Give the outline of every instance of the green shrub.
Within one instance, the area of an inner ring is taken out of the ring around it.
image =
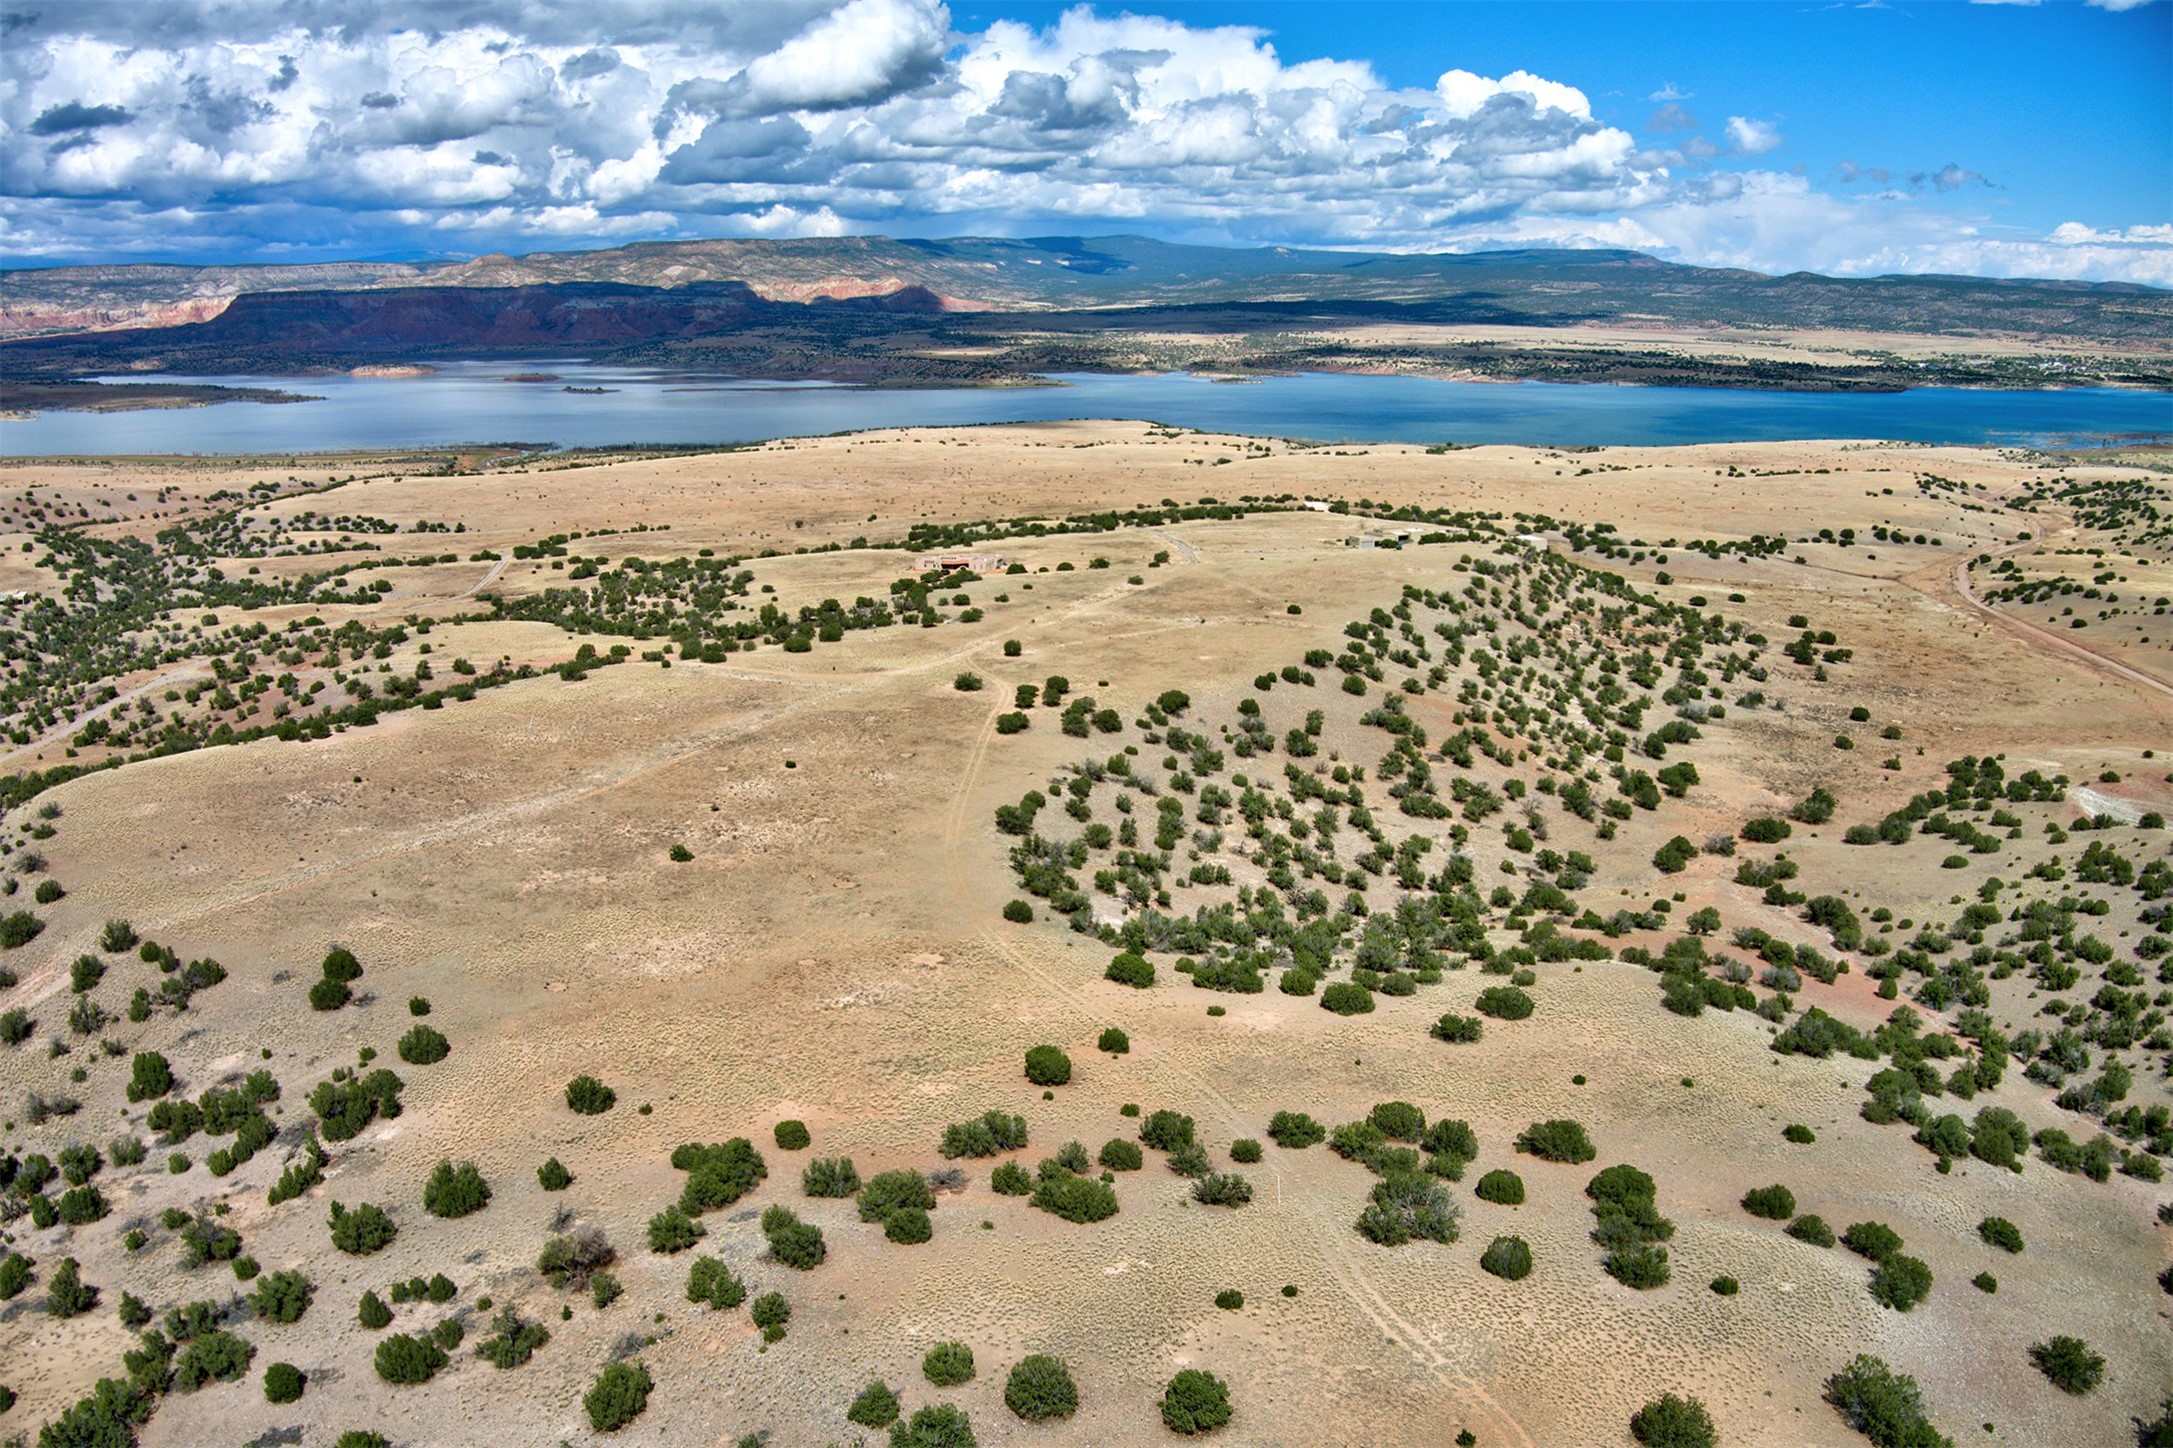
[[[1165,1109],[1155,1111],[1143,1119],[1138,1135],[1141,1142],[1153,1149],[1170,1152],[1195,1142],[1195,1125],[1191,1116]]]
[[[383,1435],[373,1431],[359,1430],[349,1430],[341,1433],[333,1448],[391,1448]]]
[[[1067,1084],[1071,1078],[1072,1064],[1067,1054],[1053,1045],[1038,1045],[1025,1052],[1025,1073],[1028,1080],[1036,1086],[1053,1087]]]
[[[537,1271],[556,1287],[577,1289],[588,1284],[594,1275],[616,1260],[616,1253],[601,1231],[594,1228],[585,1228],[573,1234],[556,1236],[547,1241],[537,1259]],[[695,1236],[700,1236],[699,1224],[690,1224],[696,1228]]]
[[[1026,714],[1016,711],[999,714],[994,722],[998,735],[1010,735],[1025,731],[1031,722]]]
[[[1151,962],[1135,952],[1126,951],[1114,957],[1105,972],[1105,978],[1117,983],[1141,989],[1152,987],[1155,979],[1155,969]]]
[[[1216,1307],[1221,1310],[1234,1311],[1241,1309],[1244,1304],[1244,1295],[1240,1290],[1232,1288],[1219,1291],[1214,1300]]]
[[[975,1374],[972,1350],[961,1342],[945,1341],[930,1349],[923,1359],[923,1373],[929,1382],[939,1387],[951,1387],[970,1381]]]
[[[773,1258],[798,1270],[810,1270],[827,1259],[826,1245],[820,1228],[800,1220],[794,1212],[780,1205],[773,1205],[762,1212],[761,1225]]]
[[[156,1052],[142,1052],[133,1057],[131,1078],[126,1094],[129,1102],[133,1103],[164,1097],[173,1087],[173,1078],[167,1058]]]
[[[946,1159],[987,1157],[1023,1147],[1027,1141],[1027,1130],[1024,1118],[993,1110],[974,1120],[953,1124],[946,1128],[939,1150]]]
[[[1783,1134],[1785,1139],[1794,1144],[1810,1144],[1816,1141],[1815,1132],[1807,1126],[1799,1124],[1792,1124],[1784,1128]]]
[[[889,1442],[891,1448],[975,1448],[976,1441],[966,1412],[949,1404],[934,1404],[917,1409],[908,1420],[891,1426]]]
[[[427,1017],[431,1012],[431,1003],[427,998],[420,996],[415,996],[410,998],[408,1005],[411,1017]]]
[[[1576,1164],[1595,1159],[1597,1152],[1580,1122],[1568,1119],[1552,1119],[1531,1124],[1515,1141],[1516,1149],[1548,1161]]]
[[[791,1315],[790,1307],[781,1294],[771,1291],[756,1297],[749,1306],[750,1318],[754,1325],[764,1330],[766,1337],[774,1330],[780,1336]]]
[[[1031,1199],[1031,1205],[1072,1222],[1084,1224],[1101,1221],[1118,1212],[1118,1202],[1114,1190],[1101,1181],[1059,1170],[1044,1175],[1035,1187]]]
[[[1018,924],[1028,924],[1034,920],[1034,912],[1030,903],[1023,899],[1013,898],[1003,908],[1003,916],[1007,921]]]
[[[402,1035],[397,1044],[397,1053],[403,1061],[413,1065],[431,1065],[443,1060],[450,1052],[449,1042],[444,1035],[428,1025],[418,1024]]]
[[[312,1009],[322,1012],[337,1010],[347,1004],[352,997],[352,989],[346,982],[326,977],[313,982],[307,993],[308,1001]]]
[[[847,1412],[848,1421],[870,1428],[879,1429],[887,1427],[899,1418],[900,1404],[897,1394],[878,1378],[868,1384],[854,1400]]]
[[[1775,817],[1760,817],[1746,822],[1740,832],[1741,838],[1753,844],[1775,844],[1786,840],[1792,834],[1792,828],[1786,820]]]
[[[1211,1172],[1196,1178],[1193,1190],[1194,1200],[1206,1205],[1240,1205],[1250,1202],[1253,1194],[1250,1184],[1242,1176],[1232,1173]]]
[[[1458,1210],[1445,1192],[1426,1175],[1416,1171],[1398,1171],[1385,1176],[1373,1189],[1370,1202],[1357,1220],[1356,1229],[1365,1239],[1385,1247],[1395,1247],[1417,1238],[1450,1244],[1458,1238]]]
[[[81,1281],[79,1266],[75,1258],[64,1258],[53,1272],[49,1282],[45,1309],[52,1318],[63,1319],[80,1315],[95,1306],[99,1297],[99,1289]]]
[[[927,1212],[919,1208],[905,1207],[890,1213],[884,1220],[884,1230],[887,1240],[901,1245],[915,1245],[928,1242],[932,1237],[932,1222]]]
[[[86,1225],[101,1220],[108,1214],[109,1208],[102,1194],[96,1186],[86,1184],[73,1187],[62,1193],[57,1202],[55,1212],[58,1221],[65,1225],[74,1226]]]
[[[392,1322],[393,1314],[380,1296],[373,1290],[366,1290],[361,1298],[358,1310],[358,1320],[361,1326],[372,1331],[381,1330]]]
[[[745,1298],[745,1284],[717,1258],[705,1256],[696,1259],[690,1268],[685,1294],[688,1301],[707,1304],[720,1311],[727,1311],[737,1307]]]
[[[2000,1217],[1988,1217],[1979,1223],[1979,1235],[1987,1243],[2013,1254],[2021,1253],[2025,1246],[2021,1231],[2010,1220]]]
[[[1879,1262],[1872,1275],[1870,1289],[1872,1297],[1883,1305],[1902,1312],[1908,1311],[1928,1296],[1933,1280],[1929,1267],[1920,1260],[1897,1252]]]
[[[1796,1203],[1792,1193],[1786,1186],[1777,1185],[1753,1189],[1747,1192],[1741,1200],[1742,1209],[1756,1217],[1772,1220],[1785,1220],[1794,1216]]]
[[[426,1182],[424,1193],[424,1206],[432,1215],[444,1219],[458,1219],[483,1209],[491,1199],[490,1189],[473,1163],[462,1163],[457,1167],[449,1161],[441,1161]]]
[[[581,1400],[594,1430],[598,1432],[613,1432],[626,1426],[645,1411],[653,1380],[643,1364],[637,1360],[608,1364]]]
[[[1530,1274],[1533,1263],[1530,1247],[1521,1237],[1511,1235],[1496,1237],[1481,1256],[1480,1265],[1485,1272],[1507,1281],[1519,1281]]]
[[[811,1143],[811,1134],[804,1122],[797,1120],[784,1120],[777,1123],[773,1130],[773,1137],[777,1146],[783,1150],[794,1151],[806,1149]]]
[[[1097,1041],[1097,1049],[1110,1054],[1125,1054],[1129,1052],[1130,1046],[1128,1034],[1118,1027],[1108,1027],[1101,1032]]]
[[[1431,1035],[1435,1038],[1449,1043],[1466,1044],[1478,1042],[1483,1036],[1483,1023],[1476,1017],[1452,1013],[1443,1014],[1431,1028]]]
[[[397,1234],[397,1227],[380,1207],[367,1203],[350,1211],[334,1200],[330,1206],[330,1226],[333,1245],[348,1255],[364,1256],[371,1255],[389,1244]]]
[[[1277,1111],[1268,1126],[1268,1135],[1281,1147],[1288,1149],[1302,1149],[1323,1141],[1327,1136],[1326,1128],[1309,1115],[1301,1112]]]
[[[1111,1139],[1102,1146],[1098,1155],[1098,1163],[1104,1168],[1115,1171],[1138,1171],[1143,1165],[1143,1153],[1136,1143],[1121,1139]]]
[[[26,911],[18,910],[0,919],[0,948],[16,949],[26,945],[44,930],[44,922],[34,915]]]
[[[259,1281],[250,1298],[258,1314],[264,1320],[283,1324],[298,1321],[313,1301],[313,1283],[299,1271],[284,1270],[265,1275]]]
[[[267,1402],[274,1404],[292,1403],[300,1399],[304,1391],[305,1379],[301,1371],[290,1363],[272,1363],[265,1372],[264,1391]]]
[[[1924,1415],[1920,1387],[1911,1376],[1894,1373],[1882,1359],[1861,1354],[1827,1381],[1824,1396],[1851,1428],[1867,1437],[1878,1448],[1952,1448],[1951,1441],[1936,1431]]]
[[[553,1192],[563,1190],[570,1185],[573,1179],[572,1174],[553,1156],[538,1169],[538,1181],[543,1190]]]
[[[491,1334],[477,1344],[477,1355],[503,1371],[524,1365],[549,1339],[549,1333],[541,1324],[523,1320],[511,1304],[506,1304],[493,1321]]]
[[[1162,1420],[1171,1431],[1189,1436],[1217,1430],[1231,1421],[1232,1413],[1226,1384],[1209,1373],[1194,1369],[1185,1369],[1176,1374],[1166,1388],[1161,1404]]]
[[[802,1172],[802,1187],[804,1195],[820,1198],[843,1198],[852,1196],[861,1190],[861,1180],[851,1159],[842,1157],[814,1159]]]
[[[1321,1008],[1337,1014],[1347,1016],[1372,1012],[1375,1008],[1372,993],[1361,986],[1349,981],[1339,981],[1330,984],[1323,989],[1320,999]]]
[[[192,1337],[181,1349],[173,1361],[173,1385],[178,1391],[193,1392],[215,1381],[233,1381],[245,1373],[254,1354],[255,1348],[238,1337],[222,1330],[212,1330]]]
[[[320,1119],[319,1131],[326,1141],[351,1140],[378,1117],[395,1118],[401,1113],[400,1095],[405,1083],[392,1071],[380,1068],[352,1080],[320,1082],[308,1098],[310,1107]],[[156,1120],[149,1121],[154,1128],[163,1129]],[[178,1141],[181,1137],[169,1135],[169,1141]]]
[[[1717,1295],[1727,1297],[1737,1295],[1741,1287],[1737,1279],[1728,1275],[1714,1277],[1709,1284],[1709,1289]]]
[[[1426,1130],[1423,1111],[1408,1102],[1383,1102],[1375,1105],[1368,1114],[1368,1121],[1388,1139],[1413,1143],[1420,1139]]]
[[[1843,1232],[1841,1240],[1850,1250],[1875,1262],[1883,1262],[1900,1251],[1903,1241],[1899,1234],[1883,1224],[1874,1222],[1859,1222],[1852,1225]]]
[[[1070,1418],[1078,1408],[1078,1393],[1067,1365],[1058,1357],[1036,1353],[1025,1358],[1011,1370],[1007,1380],[1004,1397],[1007,1407],[1022,1420],[1035,1423]]]
[[[1249,1138],[1238,1138],[1231,1143],[1230,1154],[1232,1161],[1241,1164],[1252,1164],[1260,1162],[1263,1157],[1263,1150],[1259,1141]]]
[[[1657,869],[1665,874],[1679,873],[1699,855],[1698,847],[1686,837],[1678,835],[1671,838],[1654,853],[1651,861]]]
[[[399,1386],[428,1382],[447,1361],[446,1354],[432,1342],[405,1334],[392,1334],[379,1341],[374,1354],[375,1371],[384,1380]]]
[[[1718,1435],[1709,1413],[1699,1400],[1666,1393],[1641,1408],[1631,1419],[1631,1435],[1644,1448],[1717,1448]]]
[[[1618,1165],[1600,1171],[1586,1186],[1596,1221],[1592,1237],[1608,1250],[1603,1269],[1623,1284],[1643,1291],[1666,1284],[1671,1275],[1666,1249],[1659,1245],[1673,1236],[1674,1224],[1657,1212],[1654,1181],[1649,1175],[1630,1165]]]
[[[1792,1237],[1818,1247],[1829,1248],[1835,1245],[1836,1237],[1829,1225],[1817,1214],[1806,1214],[1791,1222],[1785,1230]]]
[[[1474,1187],[1474,1194],[1480,1199],[1494,1204],[1514,1206],[1523,1204],[1526,1198],[1524,1182],[1515,1173],[1506,1169],[1495,1169],[1484,1174]]]
[[[1653,1244],[1639,1244],[1611,1250],[1603,1265],[1606,1271],[1623,1284],[1637,1290],[1650,1290],[1666,1285],[1671,1278],[1671,1270],[1666,1249]]]
[[[2090,1393],[2102,1380],[2107,1361],[2079,1338],[2062,1335],[2033,1345],[2030,1350],[2031,1359],[2048,1380],[2071,1396]]]
[[[321,964],[321,977],[346,983],[361,978],[364,972],[353,952],[343,946],[334,946],[328,952]]]
[[[592,1076],[582,1074],[569,1081],[565,1090],[566,1104],[575,1112],[586,1115],[596,1115],[610,1110],[616,1102],[615,1092]]]
[[[924,1177],[918,1172],[900,1169],[881,1173],[869,1181],[860,1194],[857,1206],[862,1221],[877,1221],[885,1219],[893,1212],[908,1208],[926,1211],[936,1207],[934,1192]]]
[[[999,1194],[1011,1196],[1026,1196],[1034,1190],[1033,1176],[1016,1162],[1005,1162],[995,1168],[990,1179],[991,1188]]]
[[[670,1165],[688,1174],[679,1202],[679,1209],[690,1216],[727,1206],[741,1198],[768,1174],[765,1160],[745,1137],[735,1137],[716,1144],[685,1143],[674,1149]]]
[[[21,1293],[31,1283],[34,1260],[16,1250],[0,1258],[0,1301],[10,1300]]]
[[[645,1231],[651,1251],[662,1254],[673,1254],[691,1247],[706,1234],[706,1228],[674,1204],[650,1218]]]
[[[1197,1178],[1207,1175],[1212,1169],[1210,1160],[1204,1147],[1195,1142],[1186,1141],[1173,1148],[1167,1156],[1166,1163],[1171,1171],[1182,1176]],[[1083,1170],[1085,1165],[1081,1162],[1074,1169]]]

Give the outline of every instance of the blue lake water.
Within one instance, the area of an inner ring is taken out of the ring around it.
[[[566,363],[456,363],[414,378],[290,378],[247,376],[184,379],[321,394],[321,400],[280,406],[249,403],[105,414],[54,412],[0,424],[0,455],[148,454],[257,454],[406,448],[461,443],[514,442],[570,447],[725,444],[893,426],[981,424],[1092,418],[1142,419],[1210,431],[1344,441],[1621,445],[1838,438],[1942,444],[2064,445],[2114,436],[2173,433],[2173,394],[2119,390],[2015,391],[1924,389],[1882,394],[1812,394],[1721,389],[1477,383],[1394,376],[1305,374],[1230,385],[1187,375],[1061,377],[1058,387],[880,390],[821,384],[777,384]],[[554,373],[550,382],[508,380],[517,373]]]

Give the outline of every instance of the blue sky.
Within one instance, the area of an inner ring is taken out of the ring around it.
[[[1629,245],[1670,259],[1780,271],[1942,271],[2173,283],[2173,3],[1588,3],[1299,3],[1295,0],[1076,6],[1008,0],[364,0],[81,0],[0,16],[0,254],[17,264],[118,260],[250,261],[454,255],[601,245],[648,237],[1140,233],[1187,241],[1435,250],[1507,245]]]

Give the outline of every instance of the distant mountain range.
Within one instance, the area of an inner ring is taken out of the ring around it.
[[[1357,302],[1457,303],[1490,321],[1549,326],[1584,322],[1811,328],[2173,344],[2173,292],[2132,285],[1923,276],[1838,279],[1803,273],[1781,276],[1670,264],[1636,252],[1536,250],[1423,255],[1187,246],[1122,236],[1093,238],[903,240],[880,237],[642,243],[610,249],[418,264],[354,263],[253,267],[98,266],[0,271],[0,339],[206,322],[240,296],[274,292],[340,292],[456,288],[504,289],[600,284],[674,291],[732,282],[773,303],[879,296],[919,288],[953,311],[1041,311],[1273,303]]]
[[[2173,386],[2173,292],[2131,285],[1912,276],[1853,280],[1687,267],[1624,251],[1511,251],[1426,255],[1194,247],[1121,237],[922,241],[877,238],[663,243],[427,265],[362,263],[293,267],[96,267],[0,272],[0,406],[113,406],[118,389],[82,379],[119,372],[296,375],[457,359],[578,359],[759,377],[906,386],[1019,384],[1055,373],[1190,370],[1240,375],[1307,370],[1415,372],[1455,377],[1823,390],[1889,390],[1925,386]],[[1903,355],[1874,340],[1761,347],[1773,330],[1953,338]]]

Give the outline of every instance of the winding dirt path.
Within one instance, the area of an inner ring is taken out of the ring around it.
[[[1964,558],[1951,566],[1940,563],[1901,577],[1900,582],[1934,597],[1951,597],[2010,633],[2022,643],[2082,663],[2123,682],[2139,686],[2163,696],[2173,699],[2173,686],[2054,632],[2006,613],[1983,600],[1972,588],[1970,577],[1971,558]],[[2042,551],[2049,544],[2074,532],[2073,522],[2064,518],[2052,534],[1986,551],[1995,558]]]

